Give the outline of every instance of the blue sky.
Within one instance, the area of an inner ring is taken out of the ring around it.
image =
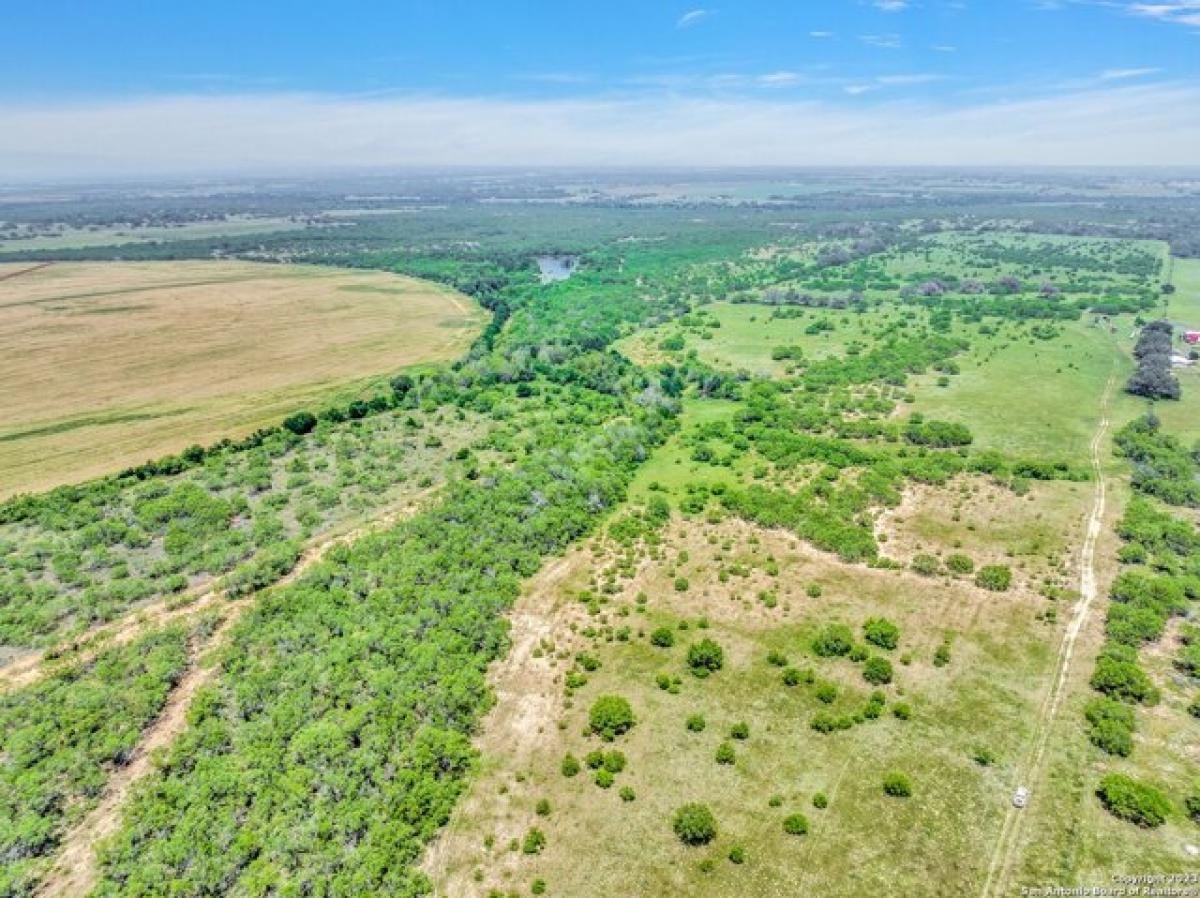
[[[6,5],[0,71],[0,112],[19,130],[0,129],[0,160],[14,171],[153,168],[308,166],[330,164],[629,162],[828,163],[889,161],[879,128],[900,129],[898,163],[1009,162],[1175,163],[1200,158],[1200,114],[1191,102],[1200,88],[1200,0],[745,0],[707,5],[641,2],[275,2],[41,1]],[[1073,145],[1055,132],[1043,159],[1027,144],[1039,138],[1039,114],[1053,132],[1066,114],[1082,130]],[[306,121],[316,116],[343,129],[341,143]],[[169,130],[183,128],[200,144],[190,153]],[[92,149],[68,145],[86,129],[98,142]],[[813,148],[803,135],[817,134],[824,149]],[[979,130],[975,145],[963,140],[970,127]],[[225,129],[229,141],[217,141],[212,129]],[[982,144],[990,117],[993,144]]]

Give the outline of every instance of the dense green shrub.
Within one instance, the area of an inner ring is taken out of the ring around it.
[[[1160,422],[1152,413],[1130,422],[1115,434],[1114,440],[1118,453],[1128,459],[1133,465],[1132,483],[1135,490],[1160,499],[1170,505],[1200,507],[1200,486],[1195,477],[1195,462],[1185,447],[1174,437],[1162,431]]]
[[[826,809],[829,803],[828,798],[824,792],[818,792],[814,794],[812,801],[814,807],[818,809]]]
[[[940,668],[946,666],[951,660],[951,647],[949,641],[943,641],[934,652],[933,661],[934,666]]]
[[[972,573],[975,568],[974,562],[969,556],[959,553],[955,553],[948,556],[945,562],[947,567],[953,574],[964,575]]]
[[[544,833],[539,829],[535,827],[528,830],[522,841],[522,853],[529,855],[538,854],[545,848],[546,840]]]
[[[722,668],[724,659],[724,653],[722,647],[711,639],[705,638],[689,646],[687,653],[687,663],[694,675],[705,676]]]
[[[828,734],[840,730],[850,729],[854,724],[853,719],[847,715],[836,715],[822,711],[814,715],[810,722],[811,728],[819,733]]]
[[[864,679],[875,685],[884,685],[890,683],[893,677],[892,663],[888,659],[878,656],[872,656],[864,663],[863,672]]]
[[[288,417],[283,420],[283,427],[292,433],[298,435],[306,434],[312,431],[317,425],[318,421],[316,416],[309,412],[305,411],[300,411]]]
[[[970,431],[964,424],[936,421],[914,421],[907,425],[904,432],[905,439],[915,445],[936,448],[946,448],[969,445],[974,439]]]
[[[603,757],[603,768],[613,774],[621,773],[625,768],[627,762],[625,756],[622,752],[613,750],[605,753]]]
[[[1200,791],[1197,791],[1187,797],[1184,804],[1185,810],[1189,817],[1193,822],[1200,823]]]
[[[601,662],[596,657],[584,652],[581,652],[576,655],[576,662],[584,671],[593,672],[601,667]]]
[[[1006,565],[992,564],[980,568],[976,575],[975,580],[976,585],[990,591],[1000,592],[1010,590],[1012,583],[1012,570]]]
[[[1167,798],[1155,788],[1138,782],[1123,774],[1109,773],[1101,779],[1097,789],[1097,794],[1103,804],[1114,816],[1143,827],[1151,828],[1163,825],[1171,812],[1171,805]]]
[[[102,652],[92,663],[71,665],[30,686],[0,694],[0,896],[32,896],[42,865],[58,849],[69,819],[95,803],[113,771],[128,764],[145,728],[157,716],[187,666],[186,631],[173,627]]]
[[[623,697],[614,695],[606,695],[598,698],[593,704],[589,713],[589,724],[592,732],[609,741],[629,731],[635,724],[635,718],[628,700]]]
[[[672,826],[676,835],[684,844],[696,846],[710,843],[717,835],[717,821],[710,808],[706,805],[698,803],[689,803],[678,808],[673,816]]]
[[[870,618],[864,625],[864,636],[866,641],[878,647],[889,650],[895,649],[898,645],[900,634],[899,628],[893,623],[885,618]]]
[[[888,795],[894,797],[906,798],[912,796],[912,788],[910,780],[903,773],[895,772],[891,772],[884,777],[883,784],[883,791]]]
[[[812,642],[812,648],[817,655],[823,657],[831,657],[848,655],[853,646],[853,634],[847,625],[834,623],[826,625],[814,638]]]
[[[667,648],[672,647],[675,643],[675,636],[673,631],[670,627],[662,626],[652,631],[650,638],[651,644],[658,647]]]
[[[996,758],[992,750],[986,747],[976,748],[972,754],[972,758],[980,767],[988,767],[994,765]]]
[[[1125,702],[1154,704],[1158,699],[1158,691],[1146,673],[1136,662],[1136,653],[1127,647],[1109,644],[1099,655],[1090,681],[1092,688],[1111,697]]]
[[[693,714],[688,716],[686,723],[687,730],[691,732],[702,732],[706,726],[705,718],[699,714]]]
[[[730,737],[737,740],[744,740],[748,739],[750,734],[749,725],[744,722],[738,722],[733,725],[730,730]]]
[[[787,816],[783,822],[783,828],[784,832],[790,835],[798,836],[807,834],[809,829],[809,824],[807,818],[801,813],[794,813]]]
[[[735,763],[736,759],[736,753],[732,744],[728,741],[724,741],[719,744],[715,754],[715,759],[718,764],[725,765],[730,765]]]
[[[580,772],[581,768],[579,761],[574,755],[567,753],[564,757],[561,763],[560,769],[563,776],[570,778],[575,776]]]
[[[1109,754],[1125,757],[1131,754],[1133,747],[1133,735],[1135,728],[1134,711],[1127,705],[1109,698],[1103,697],[1089,701],[1085,709],[1085,716],[1089,724],[1088,736],[1091,742]]]

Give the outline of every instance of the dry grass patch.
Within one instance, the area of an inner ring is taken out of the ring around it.
[[[1092,483],[1034,482],[1024,496],[982,477],[963,476],[944,486],[909,485],[899,506],[881,513],[875,530],[885,555],[907,566],[922,554],[937,557],[944,573],[946,558],[957,553],[968,556],[977,568],[989,564],[1011,565],[1018,581],[1035,590],[1046,580],[1076,584],[1079,560],[1074,554],[1081,540],[1093,488]]]

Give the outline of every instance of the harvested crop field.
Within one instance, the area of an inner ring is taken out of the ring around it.
[[[383,272],[220,261],[152,263],[72,263],[0,265],[0,433],[0,497],[73,482],[275,422],[297,408],[319,408],[339,396],[356,394],[370,381],[407,366],[455,358],[463,352],[483,323],[484,313],[467,298],[448,288]]]

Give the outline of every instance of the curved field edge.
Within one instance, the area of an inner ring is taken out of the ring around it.
[[[447,287],[385,272],[246,262],[197,261],[136,263],[54,263],[0,282],[0,341],[9,348],[0,364],[0,416],[0,497],[40,490],[112,472],[193,445],[242,436],[302,408],[317,408],[363,396],[400,368],[455,359],[464,352],[485,324],[485,313],[469,298]]]

